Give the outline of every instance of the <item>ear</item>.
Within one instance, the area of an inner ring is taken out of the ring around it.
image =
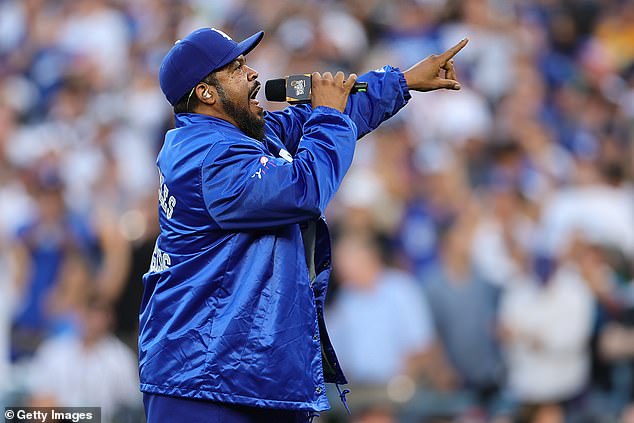
[[[195,89],[195,93],[200,103],[206,104],[208,105],[212,105],[216,103],[217,95],[215,88],[206,84],[201,84],[197,85]]]

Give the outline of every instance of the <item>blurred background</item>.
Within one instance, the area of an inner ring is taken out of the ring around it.
[[[175,41],[197,27],[214,26],[240,40],[263,28],[268,34],[247,60],[263,81],[292,73],[341,70],[360,73],[388,64],[404,69],[468,36],[471,43],[455,58],[461,92],[416,93],[404,111],[359,142],[352,168],[327,213],[334,237],[334,269],[327,322],[352,391],[347,397],[354,414],[347,417],[336,392],[331,395],[333,410],[320,416],[319,422],[389,423],[464,422],[634,422],[634,2],[626,0],[181,0],[0,0],[0,405],[102,406],[105,422],[143,422],[136,363],[137,312],[142,290],[141,276],[147,271],[158,230],[156,218],[158,177],[153,161],[174,118],[156,80],[160,61]]]

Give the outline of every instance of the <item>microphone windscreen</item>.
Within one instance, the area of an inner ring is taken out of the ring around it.
[[[286,101],[286,78],[281,78],[279,79],[274,79],[266,81],[265,86],[265,96],[268,101],[272,101],[281,102]]]

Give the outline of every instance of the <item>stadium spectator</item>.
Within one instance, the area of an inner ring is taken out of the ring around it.
[[[29,357],[46,336],[71,329],[73,325],[72,314],[79,300],[83,287],[84,280],[77,277],[72,260],[65,260],[72,255],[88,253],[95,248],[94,237],[84,220],[69,212],[63,197],[63,183],[55,172],[43,166],[40,171],[34,173],[34,196],[37,206],[37,217],[18,230],[18,237],[12,244],[12,255],[17,267],[16,281],[17,293],[21,306],[17,307],[13,323],[13,351],[14,359]]]
[[[535,254],[531,275],[517,277],[508,284],[502,297],[500,316],[500,333],[504,343],[508,366],[508,386],[521,405],[521,416],[529,422],[540,420],[542,415],[560,414],[573,408],[589,382],[590,368],[590,337],[592,328],[594,298],[583,277],[573,262],[560,262],[552,256]],[[554,421],[564,421],[553,417]]]
[[[138,375],[136,358],[133,352],[111,333],[113,316],[111,306],[92,291],[84,294],[80,311],[81,333],[61,335],[47,340],[41,345],[31,365],[29,381],[30,395],[29,403],[31,406],[64,407],[101,406],[102,421],[108,422],[118,413],[140,411],[138,407],[141,395],[138,389]],[[88,266],[77,256],[77,266]]]
[[[454,376],[441,354],[426,300],[420,287],[411,275],[387,266],[381,252],[379,237],[370,233],[356,233],[346,232],[338,238],[335,250],[335,271],[340,284],[335,300],[326,312],[327,325],[333,342],[337,344],[337,353],[342,365],[350,374],[351,385],[355,395],[349,399],[350,407],[360,410],[359,421],[389,421],[398,414],[394,406],[412,400],[416,384],[421,382],[430,389],[443,392],[454,388]],[[424,405],[425,413],[433,411]]]
[[[342,364],[356,383],[386,385],[391,379],[408,371],[408,362],[410,358],[432,347],[435,337],[428,308],[422,293],[411,275],[386,267],[380,252],[380,244],[369,235],[348,233],[341,236],[337,242],[333,262],[337,263],[334,269],[341,284],[335,300],[327,312],[327,324]]]
[[[430,272],[424,285],[438,336],[442,343],[445,354],[457,378],[457,388],[471,391],[475,396],[476,402],[488,415],[503,381],[503,366],[496,333],[498,288],[473,271],[470,252],[470,245],[476,222],[476,211],[473,207],[465,210],[442,234],[440,244],[441,257],[440,264],[435,272]]]

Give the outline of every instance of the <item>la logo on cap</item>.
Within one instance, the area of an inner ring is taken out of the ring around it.
[[[228,40],[231,41],[233,41],[231,37],[229,36],[224,32],[215,28],[212,28],[210,29],[218,33]]]

